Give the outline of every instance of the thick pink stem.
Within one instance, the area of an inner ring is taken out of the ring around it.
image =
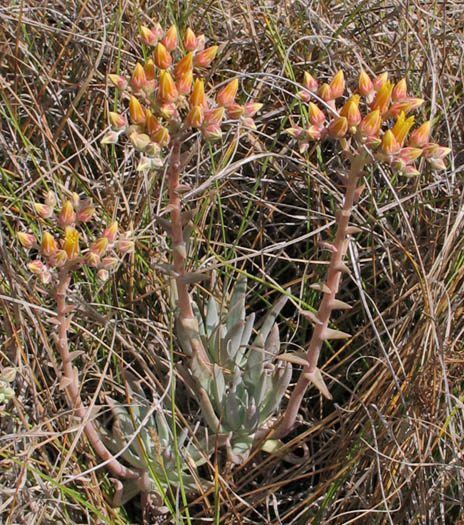
[[[186,256],[186,248],[183,235],[181,200],[179,194],[179,188],[181,176],[181,145],[182,137],[178,137],[174,141],[171,153],[169,169],[168,170],[168,187],[170,211],[171,223],[171,233],[173,248],[173,264],[176,275],[175,279],[178,297],[178,304],[181,320],[195,320],[195,316],[192,309],[187,285],[185,264]],[[207,354],[200,339],[193,336],[190,340],[192,348],[198,358],[206,364],[209,360]]]
[[[58,331],[58,341],[57,346],[62,361],[64,380],[65,378],[65,388],[70,400],[71,408],[76,410],[82,421],[86,421],[88,414],[81,400],[80,395],[78,379],[73,369],[71,357],[69,351],[67,333],[70,321],[68,305],[66,303],[66,295],[70,280],[69,269],[66,264],[61,270],[59,274],[59,281],[56,292]],[[111,472],[114,475],[124,479],[140,477],[140,473],[124,466],[110,453],[100,438],[96,429],[91,421],[87,421],[84,425],[84,430],[88,439],[98,456],[105,462],[107,467]]]
[[[323,296],[317,316],[319,322],[315,325],[307,354],[307,364],[304,368],[293,390],[284,416],[273,437],[284,437],[293,427],[303,398],[310,381],[306,374],[313,373],[316,369],[319,356],[325,337],[331,315],[334,308],[334,300],[338,291],[341,275],[343,271],[343,260],[348,247],[347,230],[353,206],[359,196],[357,192],[357,184],[363,173],[363,169],[367,160],[363,152],[351,157],[351,167],[346,182],[346,190],[343,208],[339,212],[337,216],[337,233],[333,245],[335,249],[331,256],[326,283],[327,288]]]

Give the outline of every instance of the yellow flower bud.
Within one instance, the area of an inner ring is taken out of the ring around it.
[[[73,208],[71,201],[67,200],[64,205],[59,214],[58,219],[58,223],[63,227],[71,225],[76,221],[76,215]]]
[[[216,101],[218,105],[225,106],[229,106],[234,102],[238,87],[238,78],[235,78],[229,82],[226,86],[219,91],[216,97]]]

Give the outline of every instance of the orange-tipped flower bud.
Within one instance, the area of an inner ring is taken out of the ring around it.
[[[222,137],[222,131],[220,126],[215,124],[212,124],[202,128],[202,134],[205,139],[208,140],[214,141],[215,140],[220,140]]]
[[[65,237],[62,248],[66,253],[69,259],[72,260],[78,256],[79,248],[79,239],[80,235],[75,228],[68,226],[65,229]]]
[[[99,256],[100,257],[105,253],[108,247],[109,241],[107,237],[102,237],[98,239],[91,243],[90,247],[90,251]]]
[[[138,89],[142,89],[145,85],[147,81],[145,71],[143,66],[139,63],[137,63],[134,69],[131,79],[130,83],[133,88]]]
[[[98,270],[96,275],[98,279],[102,282],[106,282],[109,278],[109,271],[104,268],[102,268]]]
[[[388,72],[383,72],[375,78],[373,82],[374,88],[377,92],[383,84],[388,80]]]
[[[217,104],[223,106],[229,106],[234,102],[238,87],[238,78],[234,78],[224,87],[217,93],[216,100]]]
[[[192,88],[193,76],[193,72],[194,71],[190,70],[179,78],[177,78],[176,83],[176,87],[180,95],[188,95],[190,92]]]
[[[96,253],[92,251],[91,251],[86,254],[85,259],[85,263],[90,267],[95,267],[99,266],[100,262],[100,256]]]
[[[185,32],[183,40],[183,45],[186,51],[193,51],[197,48],[198,42],[196,37],[193,31],[188,27]]]
[[[36,244],[36,240],[34,235],[29,233],[23,232],[16,232],[17,237],[20,243],[25,249],[29,249],[31,248]]]
[[[363,70],[362,69],[359,76],[358,89],[359,93],[364,96],[369,96],[374,90],[374,86],[368,74]]]
[[[89,204],[87,204],[79,208],[76,215],[79,222],[89,222],[93,216],[95,212],[95,207]]]
[[[204,122],[206,126],[215,125],[220,125],[221,122],[223,118],[225,112],[225,108],[222,106],[220,106],[213,109],[206,111],[204,115]]]
[[[131,120],[135,124],[143,124],[145,121],[145,113],[139,101],[135,96],[131,96],[129,104],[129,112]]]
[[[145,127],[147,132],[150,136],[159,129],[160,125],[161,125],[157,118],[152,114],[150,110],[147,109],[145,113],[146,115],[146,120]]]
[[[428,161],[433,169],[440,170],[445,170],[447,167],[443,159],[439,158],[431,158],[433,159],[428,159]]]
[[[319,126],[315,125],[308,125],[304,130],[305,133],[308,139],[313,140],[319,140],[321,136],[321,129]]]
[[[165,127],[161,126],[153,135],[153,140],[157,143],[158,143],[160,147],[164,147],[168,145],[170,141],[170,135],[168,129]]]
[[[202,68],[208,67],[215,57],[218,49],[217,44],[197,53],[194,57],[194,65],[200,67],[204,67]]]
[[[380,111],[377,109],[372,111],[364,117],[359,126],[359,130],[361,134],[368,137],[372,137],[377,135],[380,129],[381,121]]]
[[[58,247],[56,242],[52,235],[48,232],[44,232],[41,244],[41,248],[42,252],[45,257],[49,257],[55,253],[57,251]]]
[[[255,116],[258,111],[263,107],[263,104],[255,102],[248,102],[243,105],[245,118],[249,118]]]
[[[175,102],[178,97],[178,92],[172,77],[168,71],[165,70],[160,72],[160,82],[159,86],[158,97],[162,103],[168,103]]]
[[[58,222],[61,227],[72,225],[76,219],[76,215],[73,208],[71,201],[67,200],[64,205],[59,214],[58,218]]]
[[[199,128],[202,126],[204,118],[204,112],[202,107],[200,106],[192,106],[187,116],[186,121],[186,125],[195,128]]]
[[[128,81],[127,80],[124,76],[115,74],[109,74],[108,76],[111,81],[118,89],[123,90],[127,89],[128,85]]]
[[[117,131],[123,130],[127,125],[127,122],[126,117],[115,112],[109,112],[109,117],[112,128]]]
[[[192,71],[193,67],[193,54],[192,52],[188,52],[183,58],[178,61],[174,68],[174,73],[176,77],[177,78],[178,78],[186,74],[187,72]]]
[[[414,147],[421,147],[425,145],[428,141],[430,135],[431,127],[431,121],[426,121],[420,126],[412,132],[409,140],[408,145]]]
[[[104,135],[104,136],[101,140],[101,144],[105,145],[110,144],[114,144],[118,143],[119,133],[114,131],[111,131]]]
[[[65,250],[61,249],[59,250],[58,250],[50,257],[48,262],[50,266],[59,268],[65,265],[68,259],[68,256]]]
[[[154,81],[156,77],[156,75],[155,66],[153,61],[150,57],[150,59],[148,59],[144,67],[145,74],[147,82],[148,81]]]
[[[207,108],[207,103],[205,94],[204,89],[204,83],[203,79],[197,78],[194,83],[193,89],[190,98],[190,106],[200,106],[203,108]]]
[[[129,135],[129,139],[136,150],[140,152],[143,152],[150,142],[150,138],[147,134],[134,131]]]
[[[154,62],[158,68],[164,70],[170,67],[172,63],[172,58],[164,45],[159,41],[155,48],[154,55]]]
[[[168,29],[168,30],[161,41],[167,50],[170,51],[174,50],[177,46],[177,30],[174,24]]]
[[[357,126],[361,121],[361,115],[359,109],[359,95],[352,95],[347,101],[344,105],[340,112],[340,115],[346,117],[348,121],[348,126]]]
[[[318,94],[322,99],[323,100],[327,102],[333,99],[334,98],[332,95],[330,86],[326,83],[323,83],[319,88]]]
[[[407,95],[407,83],[405,78],[403,78],[395,85],[392,91],[392,100],[395,101],[400,100],[406,97]]]
[[[117,249],[122,253],[129,253],[133,251],[135,246],[135,242],[131,239],[131,235],[130,232],[127,232],[123,234],[119,240],[117,245]]]
[[[53,211],[52,207],[42,203],[33,203],[34,207],[40,217],[45,219],[50,217],[52,215]]]
[[[331,98],[334,99],[342,96],[344,92],[345,86],[344,78],[344,74],[342,70],[339,70],[333,78],[331,82],[330,83],[331,94]]]
[[[311,123],[312,124],[316,126],[320,126],[324,121],[326,117],[322,110],[315,104],[311,101],[309,104],[309,119]]]
[[[288,128],[284,131],[284,132],[290,135],[291,137],[296,138],[300,137],[301,136],[303,132],[303,128],[302,128],[299,126],[294,126],[296,127]]]
[[[401,149],[398,155],[398,158],[402,160],[405,164],[409,164],[418,158],[422,153],[422,149],[418,148],[410,147],[406,147]]]
[[[40,261],[40,260],[36,259],[27,264],[27,266],[30,272],[34,274],[39,274],[43,272],[46,268],[44,264]]]
[[[316,92],[318,87],[318,83],[317,81],[309,72],[305,71],[304,74],[303,85],[305,89],[312,92]]]
[[[331,121],[328,127],[328,133],[330,137],[336,138],[340,138],[344,137],[347,132],[348,128],[348,122],[347,118],[342,116],[343,117],[338,117]]]
[[[119,261],[117,257],[109,256],[103,258],[101,262],[104,268],[108,270],[115,270],[118,265]]]
[[[390,108],[390,114],[396,118],[402,111],[406,114],[413,111],[419,107],[424,103],[423,99],[412,97],[407,97],[403,99],[393,102]]]
[[[407,135],[414,123],[414,115],[406,119],[404,112],[401,112],[392,130],[393,133],[398,143],[402,146]]]
[[[423,154],[425,158],[430,159],[441,159],[448,155],[451,151],[451,149],[434,143],[427,143],[423,148]]]
[[[305,102],[309,102],[311,98],[311,95],[309,91],[305,90],[301,90],[296,93],[296,97]]]
[[[384,134],[382,138],[382,152],[387,155],[392,155],[396,153],[400,150],[400,146],[391,130],[387,130]]]
[[[389,81],[385,81],[379,89],[371,105],[372,110],[378,109],[381,115],[385,115],[388,111],[391,99],[391,93],[393,88],[393,84]]]
[[[240,119],[244,114],[244,107],[237,103],[232,104],[226,108],[226,112],[229,118],[234,119]]]
[[[117,221],[113,221],[105,228],[102,234],[102,236],[107,238],[109,242],[113,242],[116,240],[118,231],[118,223]]]
[[[417,168],[414,165],[410,164],[411,165],[406,165],[401,171],[403,176],[409,177],[409,178],[418,176],[421,174]]]
[[[158,35],[156,34],[146,26],[141,26],[140,28],[140,32],[142,39],[143,43],[147,45],[152,46],[156,43],[158,39]]]

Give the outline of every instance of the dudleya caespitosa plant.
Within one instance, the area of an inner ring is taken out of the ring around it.
[[[349,224],[353,208],[359,200],[365,187],[361,182],[367,168],[383,164],[388,165],[392,172],[408,177],[421,175],[416,162],[421,157],[434,169],[441,170],[446,168],[444,158],[452,150],[430,141],[431,121],[426,121],[413,130],[415,119],[410,113],[424,104],[424,99],[408,95],[406,78],[394,84],[388,78],[388,73],[383,73],[372,80],[365,71],[361,71],[356,88],[351,95],[345,95],[346,90],[344,74],[340,69],[329,83],[320,84],[309,72],[305,72],[302,89],[296,95],[303,103],[308,103],[307,110],[308,122],[288,128],[287,133],[296,139],[301,154],[306,152],[310,146],[326,138],[338,141],[341,151],[341,157],[346,169],[337,175],[344,189],[344,201],[336,216],[337,231],[334,241],[322,243],[331,254],[326,281],[311,285],[323,294],[318,312],[302,311],[314,326],[307,353],[303,355],[285,356],[290,360],[303,366],[302,373],[292,392],[283,420],[273,435],[277,437],[284,436],[293,428],[302,399],[309,384],[313,383],[325,397],[331,399],[331,395],[325,383],[318,365],[319,356],[324,341],[349,338],[349,334],[329,327],[332,311],[352,308],[336,298],[342,275],[350,271],[344,261],[351,235],[361,231],[358,227]]]
[[[225,115],[251,130],[255,128],[253,117],[262,105],[252,101],[239,104],[236,100],[239,79],[234,78],[218,91],[214,99],[206,97],[202,70],[210,65],[217,51],[217,46],[204,47],[204,36],[196,37],[191,29],[187,29],[180,44],[175,26],[171,26],[165,34],[156,23],[153,28],[141,27],[143,42],[153,48],[153,56],[143,64],[137,63],[129,80],[121,75],[110,75],[110,79],[129,102],[129,123],[124,114],[110,112],[111,131],[103,138],[103,143],[116,143],[120,135],[125,134],[134,148],[141,153],[138,170],[167,168],[168,206],[169,219],[158,217],[158,222],[172,239],[172,264],[161,266],[173,278],[173,292],[177,317],[176,332],[181,346],[189,360],[188,373],[200,403],[205,421],[218,442],[225,445],[230,459],[238,463],[247,457],[258,435],[279,405],[291,375],[291,364],[276,361],[280,350],[279,335],[275,320],[285,300],[280,301],[269,312],[258,331],[254,327],[254,315],[245,316],[246,279],[240,278],[231,294],[231,304],[225,305],[211,298],[205,311],[201,313],[191,299],[188,287],[192,282],[207,279],[207,275],[185,271],[192,214],[182,209],[187,205],[181,197],[189,187],[182,181],[184,162],[183,145],[199,132],[204,140],[218,140],[222,137],[221,125]]]
[[[284,294],[265,315],[259,324],[255,322],[255,313],[246,313],[247,279],[241,274],[234,283],[229,301],[220,300],[212,293],[206,304],[201,306],[195,304],[198,326],[196,336],[207,351],[208,365],[198,360],[193,360],[189,371],[195,381],[202,413],[214,438],[226,447],[229,461],[241,464],[248,456],[252,449],[271,429],[273,416],[279,408],[292,375],[291,362],[279,360],[281,349],[279,331],[276,320],[287,300]],[[179,318],[175,330],[183,351],[188,355],[192,356],[191,333],[185,331],[184,326]]]

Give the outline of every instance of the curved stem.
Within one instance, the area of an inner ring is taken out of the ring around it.
[[[58,338],[57,347],[62,361],[65,389],[69,397],[69,402],[72,409],[77,411],[77,413],[84,423],[84,431],[89,441],[97,454],[103,461],[112,474],[122,478],[138,478],[140,473],[124,466],[110,453],[100,438],[98,433],[95,427],[91,421],[87,420],[88,412],[84,406],[80,396],[79,384],[77,374],[73,371],[72,360],[69,351],[67,334],[70,324],[70,318],[69,313],[71,306],[66,304],[66,295],[70,281],[69,266],[65,265],[59,272],[56,294],[58,331]]]
[[[338,212],[336,220],[337,224],[337,234],[333,244],[334,250],[331,257],[327,275],[326,286],[317,316],[318,321],[315,325],[307,353],[307,364],[304,368],[293,390],[284,416],[280,424],[275,431],[273,437],[284,437],[293,427],[303,398],[310,381],[309,375],[316,371],[319,356],[324,340],[328,339],[327,334],[328,326],[332,312],[336,307],[334,301],[339,288],[341,275],[344,270],[343,260],[348,247],[347,230],[353,207],[360,195],[360,188],[356,185],[363,174],[363,169],[367,161],[366,155],[362,151],[351,158],[351,165],[346,181],[346,188],[343,208]]]

